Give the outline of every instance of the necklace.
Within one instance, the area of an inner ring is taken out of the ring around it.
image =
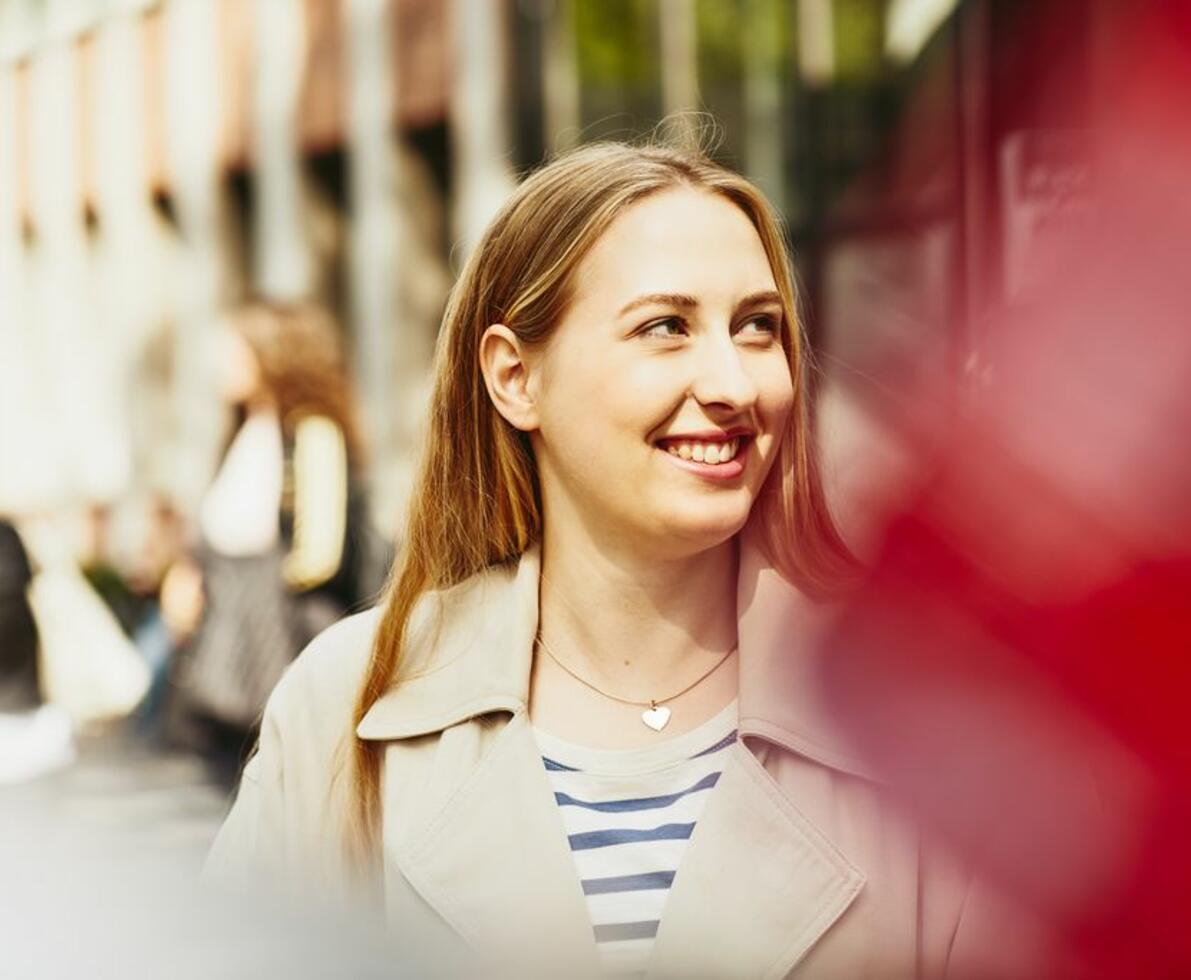
[[[666,727],[672,716],[672,711],[664,703],[674,700],[691,690],[714,672],[729,658],[736,648],[729,651],[694,681],[674,694],[661,698],[643,701],[624,698],[608,693],[585,679],[568,667],[557,657],[539,633],[536,641],[552,660],[568,674],[576,680],[605,697],[620,703],[646,707],[641,716],[643,723],[650,728],[659,732]]]

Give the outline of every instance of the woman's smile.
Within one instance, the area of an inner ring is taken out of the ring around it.
[[[682,469],[695,475],[717,481],[735,480],[745,472],[752,433],[745,430],[723,433],[701,433],[666,437],[657,441],[656,447],[666,455],[667,460]]]

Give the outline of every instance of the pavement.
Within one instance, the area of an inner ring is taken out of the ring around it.
[[[319,896],[280,891],[268,879],[229,883],[200,880],[198,873],[227,810],[230,794],[225,785],[199,758],[160,750],[124,730],[116,729],[82,739],[77,760],[66,769],[0,790],[0,980],[160,980],[254,980],[281,975],[293,980],[390,980],[394,978],[467,975],[390,944],[371,915],[326,907]]]
[[[198,869],[230,805],[230,793],[200,758],[158,748],[123,727],[114,727],[79,738],[77,760],[65,768],[19,785],[0,787],[0,798],[5,808],[37,813],[40,819],[68,825],[84,836],[133,838],[141,849]]]

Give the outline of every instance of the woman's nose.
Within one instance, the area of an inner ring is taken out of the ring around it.
[[[729,338],[726,342],[707,343],[700,353],[692,393],[701,404],[722,404],[738,411],[752,409],[758,398],[757,385],[748,369],[741,351]]]

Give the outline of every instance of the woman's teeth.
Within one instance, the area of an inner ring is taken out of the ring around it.
[[[736,438],[725,442],[706,442],[684,441],[669,444],[666,448],[669,453],[684,459],[710,464],[718,464],[728,462],[736,456],[739,447],[740,439]]]

